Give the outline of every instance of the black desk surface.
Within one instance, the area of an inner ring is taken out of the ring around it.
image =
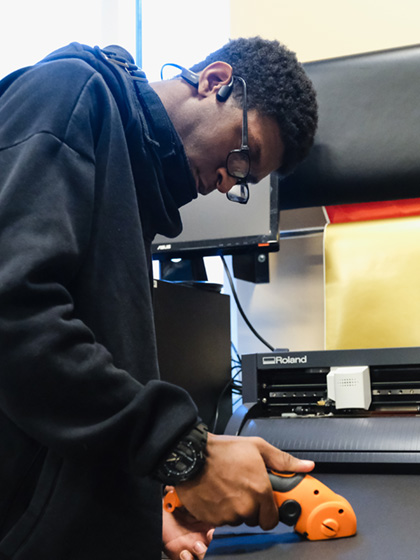
[[[358,531],[354,537],[325,541],[308,541],[303,539],[289,527],[279,524],[274,530],[267,532],[244,526],[218,529],[205,558],[252,560],[381,560],[418,560],[420,556],[420,477],[415,474],[319,474],[315,472],[313,476],[347,499],[355,511],[358,523]]]

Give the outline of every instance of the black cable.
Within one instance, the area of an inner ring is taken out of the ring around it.
[[[233,342],[231,340],[231,346],[236,356],[236,361],[235,363],[242,365],[242,363],[241,358],[237,349]]]
[[[266,346],[272,351],[276,349],[266,341],[255,329],[247,318],[239,301],[230,271],[225,260],[223,255],[221,255],[221,259],[226,272],[235,302],[240,313],[243,319],[253,334]]]
[[[242,360],[234,344],[231,341],[231,345],[236,356],[236,360],[232,358],[231,375],[236,368],[236,374],[232,375],[230,380],[224,387],[219,395],[217,402],[213,421],[212,425],[213,425],[212,431],[215,432],[217,425],[221,403],[223,397],[230,388],[232,395],[240,395],[236,402],[237,402],[241,399],[242,391],[242,381],[238,381],[237,378],[242,372]],[[221,259],[226,272],[233,296],[238,309],[243,319],[254,335],[273,352],[275,350],[254,328],[246,316],[240,303],[231,274],[223,255],[221,255]]]
[[[239,401],[242,394],[242,381],[240,381],[236,378],[242,373],[242,365],[241,360],[235,347],[232,342],[231,345],[236,353],[237,359],[231,359],[231,377],[221,391],[217,400],[215,412],[213,419],[212,426],[212,430],[214,434],[217,427],[217,423],[219,418],[219,413],[223,397],[230,388],[231,390],[231,395],[239,395]],[[233,370],[238,369],[233,375]],[[234,404],[232,400],[232,405]]]

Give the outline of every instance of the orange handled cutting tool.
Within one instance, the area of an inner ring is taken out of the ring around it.
[[[357,529],[357,522],[355,514],[351,506],[347,500],[330,489],[324,484],[307,474],[286,474],[270,472],[269,476],[272,486],[274,495],[279,511],[279,520],[289,526],[294,526],[295,531],[310,540],[325,540],[351,536],[355,534]],[[175,489],[167,493],[164,499],[164,507],[168,512],[172,512],[178,507],[183,507]]]
[[[297,473],[291,475],[276,473],[268,473],[272,485],[275,499],[279,509],[279,520],[290,526],[294,526],[295,531],[311,540],[324,540],[351,536],[355,534],[357,529],[357,520],[353,509],[347,500],[334,492],[325,485],[310,475]]]

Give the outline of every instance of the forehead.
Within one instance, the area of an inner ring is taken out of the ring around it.
[[[284,152],[284,146],[278,124],[274,118],[262,115],[253,110],[249,112],[248,118],[249,140],[251,163],[251,175],[258,181],[272,172],[278,169],[282,164]]]

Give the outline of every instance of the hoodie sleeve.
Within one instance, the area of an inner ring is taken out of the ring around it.
[[[0,100],[0,316],[0,410],[32,438],[63,456],[87,461],[118,460],[123,467],[142,475],[149,475],[162,455],[197,418],[196,407],[185,391],[160,381],[140,382],[142,376],[116,366],[112,352],[97,340],[96,334],[76,312],[72,288],[89,254],[92,259],[92,238],[95,226],[93,218],[98,200],[97,146],[109,140],[112,131],[106,129],[108,111],[116,111],[105,85],[96,72],[80,67],[72,74],[65,65],[57,63],[51,76],[47,66],[27,73]],[[80,130],[80,135],[69,134],[70,130]],[[145,361],[144,368],[157,367]]]

